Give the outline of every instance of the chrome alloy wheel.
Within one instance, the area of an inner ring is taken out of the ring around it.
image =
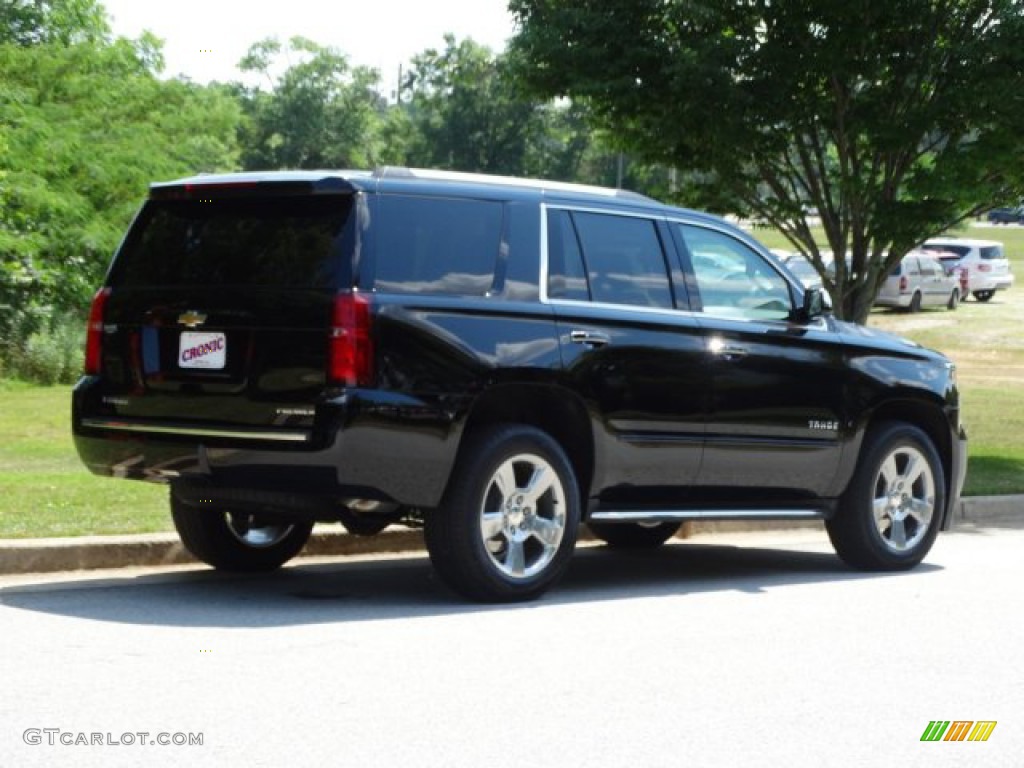
[[[566,497],[558,474],[546,460],[534,454],[520,454],[503,461],[484,490],[480,519],[480,531],[486,551],[492,562],[506,577],[519,580],[528,579],[543,571],[554,559],[565,532]]]
[[[881,464],[874,486],[873,510],[876,529],[884,544],[893,552],[902,553],[914,549],[927,534],[935,511],[935,480],[930,466],[924,455],[914,446],[899,446],[894,449]]]
[[[260,549],[274,546],[284,540],[294,530],[294,524],[261,524],[256,515],[227,512],[225,518],[228,530],[239,542],[248,547]]]

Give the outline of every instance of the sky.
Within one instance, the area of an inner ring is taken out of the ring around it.
[[[244,79],[235,67],[252,43],[273,35],[283,42],[295,35],[309,38],[320,44],[338,48],[348,55],[351,64],[369,66],[380,70],[384,89],[393,89],[400,63],[407,63],[410,58],[426,48],[441,48],[446,31],[461,39],[468,37],[499,52],[513,33],[513,20],[507,9],[507,0],[286,0],[274,3],[257,0],[101,0],[111,18],[114,34],[134,38],[147,29],[164,40],[165,76],[185,75],[199,83]]]

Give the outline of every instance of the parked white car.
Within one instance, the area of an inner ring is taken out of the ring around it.
[[[958,275],[947,271],[943,264],[936,259],[920,251],[913,251],[904,257],[887,278],[875,301],[876,306],[902,308],[915,312],[926,306],[944,306],[951,310],[957,308],[961,297],[961,287]]]
[[[967,269],[968,291],[980,302],[989,301],[997,291],[1009,289],[1015,281],[1002,242],[962,238],[930,238],[920,249],[939,258],[948,271],[954,266]]]

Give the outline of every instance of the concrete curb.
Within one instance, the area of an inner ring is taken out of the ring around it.
[[[16,539],[0,540],[0,574],[40,573],[196,563],[173,532],[154,534],[38,539]],[[353,536],[341,530],[316,530],[301,557],[400,553],[424,551],[422,531],[396,527],[370,537]],[[954,527],[1024,527],[1024,495],[1011,496],[964,498],[955,512]],[[683,538],[699,533],[819,528],[818,522],[794,522],[708,521],[688,523],[680,533]],[[591,539],[590,533],[583,528],[579,538],[583,541]]]

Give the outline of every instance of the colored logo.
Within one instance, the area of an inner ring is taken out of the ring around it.
[[[920,740],[926,741],[988,741],[998,721],[930,721]]]

